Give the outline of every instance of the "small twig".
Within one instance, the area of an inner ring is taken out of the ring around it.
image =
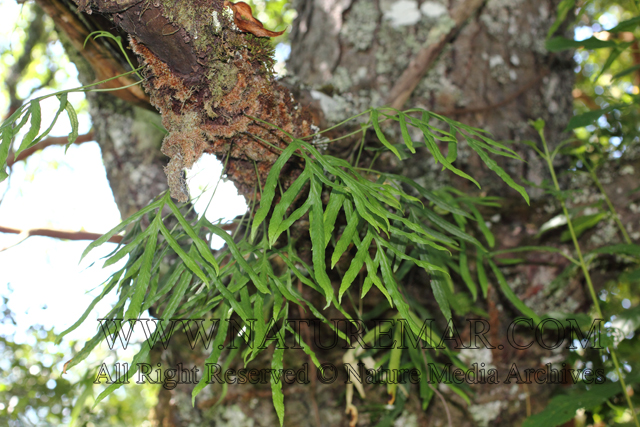
[[[94,241],[103,236],[103,234],[80,231],[68,231],[42,228],[26,230],[22,230],[0,226],[0,232],[14,234],[18,234],[24,236],[18,242],[8,247],[0,249],[1,252],[22,242],[32,236],[43,236],[76,241],[79,240],[89,240]],[[107,241],[115,243],[120,243],[123,237],[119,235],[114,235]]]
[[[455,24],[450,31],[442,35],[434,42],[419,51],[417,55],[413,58],[399,79],[391,90],[386,100],[385,104],[397,109],[401,109],[413,92],[426,73],[446,46],[455,36],[461,29],[469,18],[475,14],[484,4],[486,0],[467,0],[461,2],[456,8],[452,10],[450,15]]]
[[[96,79],[100,81],[126,73],[127,69],[122,64],[124,57],[112,49],[105,43],[89,43],[84,47],[84,42],[91,31],[85,18],[72,11],[63,0],[36,0],[36,4],[52,19],[58,29],[66,34],[69,41],[88,62],[96,73]],[[148,96],[140,85],[133,84],[125,89],[124,87],[135,81],[128,75],[103,83],[102,88],[122,88],[113,92],[113,95],[135,105],[156,112],[155,108],[151,106]]]
[[[64,136],[58,137],[50,137],[43,140],[37,144],[21,152],[18,157],[14,159],[13,153],[10,153],[7,158],[7,166],[10,167],[17,162],[25,159],[38,151],[50,146],[57,145],[66,145],[68,142],[68,137]],[[77,144],[77,145],[94,140],[94,134],[91,130],[88,134],[79,135],[73,144]]]
[[[437,388],[432,385],[429,378],[427,384],[431,389],[438,397],[441,401],[445,409],[445,414],[446,412],[449,427],[453,427],[452,417],[447,403],[444,397]],[[426,355],[424,348],[421,348],[422,352],[423,358],[425,365],[425,369],[429,372],[427,360]]]
[[[632,241],[624,225],[623,225],[617,212],[600,181],[597,176],[595,169],[595,167],[591,167],[582,155],[578,155],[579,160],[580,160],[589,172],[592,179],[598,188],[609,208],[611,213],[614,220],[618,226],[621,233],[624,239],[627,244],[632,244]]]

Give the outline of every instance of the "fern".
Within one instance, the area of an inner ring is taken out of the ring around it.
[[[0,146],[0,183],[8,177],[6,170],[8,153],[13,149],[15,159],[23,151],[34,146],[47,137],[57,122],[62,112],[66,111],[72,131],[68,135],[67,148],[77,140],[79,125],[76,111],[72,105],[67,99],[68,93],[96,91],[104,92],[121,90],[141,83],[140,81],[123,87],[104,89],[99,89],[95,87],[110,81],[138,72],[139,68],[123,74],[91,84],[50,94],[35,98],[20,107],[7,119],[0,126],[1,141]],[[59,107],[51,122],[44,132],[40,133],[41,125],[41,101],[54,97],[59,101]],[[27,123],[28,120],[30,124],[29,129],[18,144],[16,137]]]
[[[292,141],[271,169],[263,190],[261,203],[252,220],[243,219],[238,228],[247,230],[244,235],[233,237],[203,217],[194,222],[186,219],[183,207],[176,206],[167,192],[90,245],[83,256],[126,228],[132,228],[118,248],[107,257],[104,265],[111,265],[128,255],[127,263],[104,284],[103,290],[79,321],[62,334],[60,338],[79,326],[96,304],[109,293],[118,290],[119,300],[106,318],[115,319],[123,314],[123,307],[129,303],[125,318],[136,318],[150,306],[165,307],[158,317],[196,318],[215,309],[224,319],[234,312],[247,328],[258,318],[255,328],[258,337],[265,337],[268,325],[283,321],[291,303],[309,308],[314,316],[334,328],[317,307],[303,297],[293,284],[299,282],[325,298],[325,308],[332,305],[351,320],[341,301],[365,268],[362,298],[374,286],[387,298],[388,308],[395,308],[407,324],[410,333],[428,342],[431,333],[422,329],[419,320],[423,309],[413,301],[406,301],[400,280],[415,265],[431,274],[434,297],[447,320],[451,318],[453,284],[450,269],[461,274],[473,297],[477,297],[476,285],[467,267],[467,247],[476,247],[480,288],[486,297],[487,280],[480,268],[483,258],[492,255],[467,229],[475,221],[490,247],[494,238],[484,224],[476,206],[496,203],[495,199],[469,197],[450,188],[428,191],[407,177],[356,168],[343,160],[323,153],[312,143],[285,133]],[[425,146],[444,167],[475,182],[454,166],[458,134],[485,159],[484,151],[513,158],[515,153],[485,136],[481,131],[421,110],[389,113],[389,109],[370,109],[368,122],[360,131],[373,127],[383,147],[400,157],[411,154],[420,146]],[[298,256],[289,234],[297,219],[309,214],[312,261],[310,266]],[[304,170],[275,203],[280,171],[292,155],[304,159]],[[352,245],[358,249],[342,279],[336,296],[327,270],[335,269]],[[380,123],[386,120],[399,122],[404,143],[393,145],[385,138]],[[404,362],[416,364],[416,354],[394,350],[387,357],[390,368]],[[209,233],[222,237],[227,245],[215,257],[202,237]],[[97,333],[69,364],[69,368],[81,362],[101,340]],[[281,387],[273,383],[274,406],[282,423],[284,411]],[[519,301],[508,287],[500,286],[510,300],[527,315],[531,311]],[[410,140],[408,126],[419,128],[425,137],[421,145]],[[248,348],[242,353],[246,364],[265,349]],[[276,273],[270,265],[273,258],[279,258],[289,269]],[[180,259],[167,273],[160,270],[164,259]],[[206,363],[215,363],[222,355],[222,350],[215,346]],[[422,404],[427,405],[433,395],[421,386]],[[441,154],[435,140],[449,144],[449,155]],[[96,404],[120,385],[112,383],[97,399]],[[273,367],[282,367],[281,349],[273,355]],[[143,360],[148,354],[148,341],[133,361]],[[193,392],[193,400],[208,382],[203,377]],[[435,127],[431,120],[438,120],[450,128],[448,132]],[[214,342],[222,343],[226,329],[219,328]],[[318,360],[311,347],[305,344],[304,350],[314,361]],[[325,190],[330,193],[327,206],[323,204],[321,194]],[[341,231],[337,220],[343,216],[347,226]],[[146,215],[149,224],[143,231],[140,220]],[[445,354],[455,363],[461,364],[448,349]],[[263,323],[270,306],[273,312],[268,323]],[[518,184],[502,176],[508,184],[518,190]],[[325,265],[326,250],[331,254],[329,266]],[[343,340],[348,339],[339,329],[333,329]],[[397,390],[391,386],[388,391],[395,399]],[[452,386],[453,391],[467,398],[463,391]],[[163,207],[167,207],[172,214],[163,217]],[[169,221],[176,225],[171,230],[165,225]],[[415,195],[404,192],[405,184]],[[378,176],[373,182],[368,176]],[[489,257],[489,265],[496,270]]]
[[[282,321],[281,334],[286,331],[284,320],[291,304],[307,307],[318,319],[335,328],[315,305],[305,299],[293,284],[299,282],[325,299],[325,309],[332,305],[347,318],[352,319],[341,303],[363,270],[362,299],[374,285],[386,298],[389,308],[394,308],[407,323],[408,331],[394,330],[393,334],[410,333],[428,342],[431,332],[423,330],[418,320],[424,308],[404,299],[401,279],[415,265],[432,275],[431,285],[435,299],[446,319],[450,319],[455,308],[451,270],[461,275],[473,298],[477,298],[477,287],[467,265],[467,248],[476,248],[480,289],[486,297],[487,280],[482,264],[485,257],[509,300],[524,313],[535,316],[509,289],[491,259],[492,255],[468,228],[475,223],[491,248],[495,239],[484,223],[477,206],[497,204],[493,198],[473,198],[450,188],[429,191],[407,177],[352,166],[345,160],[324,153],[307,138],[298,139],[280,129],[291,141],[271,169],[263,189],[260,206],[249,219],[243,218],[237,229],[247,230],[243,236],[232,236],[203,217],[194,221],[186,220],[184,206],[176,206],[167,192],[88,246],[82,257],[124,230],[129,229],[122,242],[105,260],[104,266],[112,265],[128,256],[126,264],[103,284],[103,290],[77,322],[59,336],[59,340],[80,325],[99,301],[116,290],[119,298],[105,319],[136,319],[151,306],[163,307],[160,318],[196,318],[214,309],[223,319],[235,314],[249,328],[257,318],[256,330],[259,337],[267,336],[268,325]],[[386,108],[372,108],[340,124],[369,115],[358,131],[364,133],[372,127],[382,146],[375,153],[388,150],[401,159],[416,153],[416,148],[425,147],[443,167],[479,186],[478,182],[455,166],[460,138],[478,154],[485,164],[528,201],[526,194],[488,154],[520,159],[515,152],[488,137],[484,132],[430,112],[414,109],[403,112]],[[6,158],[12,146],[17,155],[45,138],[65,110],[72,128],[68,140],[70,145],[78,137],[78,121],[76,111],[67,100],[68,93],[95,90],[95,86],[116,78],[36,98],[19,108],[0,128],[0,151],[1,179],[6,178]],[[309,215],[309,233],[312,249],[311,266],[299,257],[290,236],[291,228],[305,215]],[[304,160],[304,170],[274,204],[281,170],[293,155]],[[394,350],[382,358],[394,369],[404,362],[422,366],[422,358],[411,351]],[[60,106],[47,129],[41,133],[40,101],[56,96]],[[350,253],[350,246],[357,249],[346,271],[339,271],[341,278],[337,296],[327,271],[337,269],[339,261]],[[69,363],[67,369],[83,361],[102,339],[98,332]],[[216,363],[221,356],[226,328],[220,327],[207,363]],[[399,123],[402,144],[394,144],[386,137],[382,124]],[[214,256],[204,238],[206,234],[218,235],[226,242],[225,248]],[[284,414],[281,384],[272,383],[274,403],[282,425]],[[137,362],[145,360],[152,342],[148,340],[134,358],[129,376],[135,372]],[[265,349],[245,348],[243,359],[247,364]],[[270,264],[276,257],[289,268],[276,273]],[[282,350],[275,350],[272,366],[282,368]],[[113,383],[98,396],[96,404],[120,386]],[[421,397],[426,407],[433,394],[421,384]],[[411,141],[409,127],[417,129],[424,137],[420,142]],[[193,392],[193,400],[209,381],[203,377]],[[14,138],[28,122],[29,129],[19,143]],[[303,350],[319,365],[318,358],[306,343]],[[94,37],[110,37],[121,46],[121,40],[103,32],[95,32]],[[169,271],[164,272],[161,265],[176,259]],[[397,388],[391,385],[388,390],[393,399],[397,398]],[[446,156],[439,150],[439,142],[449,146]],[[322,191],[329,192],[328,205],[323,204]],[[121,322],[114,322],[114,335],[120,332]],[[453,353],[444,351],[454,363],[460,364]],[[451,386],[452,390],[467,399],[463,391]],[[349,341],[339,329],[333,329],[342,339]],[[143,230],[141,219],[146,217],[148,226]],[[330,254],[330,265],[325,264],[327,250]],[[265,324],[264,317],[271,310],[270,320]],[[340,218],[346,219],[346,226],[342,228]],[[171,214],[163,216],[165,206]]]

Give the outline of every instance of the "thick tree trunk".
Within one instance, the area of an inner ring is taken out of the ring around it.
[[[570,54],[552,55],[545,51],[544,39],[553,20],[558,1],[459,1],[447,2],[417,1],[317,0],[296,2],[300,12],[292,33],[292,51],[288,68],[296,81],[309,85],[329,124],[339,121],[370,106],[379,106],[397,99],[399,89],[417,66],[427,64],[424,75],[417,83],[404,107],[421,107],[489,131],[499,141],[536,140],[537,134],[527,121],[542,118],[547,122],[546,135],[553,146],[568,136],[561,134],[572,113],[573,64]],[[483,187],[480,191],[469,182],[442,171],[425,149],[400,164],[391,153],[380,158],[374,167],[410,176],[426,188],[435,189],[449,184],[467,193],[506,196],[502,210],[490,213],[501,215],[493,230],[498,239],[496,248],[523,246],[530,237],[522,228],[529,223],[541,224],[545,202],[538,190],[529,191],[533,208],[528,209],[523,199],[495,176],[467,146],[461,144],[456,165],[478,180]],[[443,390],[455,425],[517,425],[528,413],[522,396],[533,404],[534,413],[543,408],[552,387],[532,385],[528,389],[502,384],[497,386],[483,385],[472,387],[477,395],[469,406],[449,390]],[[565,263],[561,257],[545,256],[544,260],[553,266],[533,266],[509,271],[508,278],[518,294],[537,312],[554,311],[571,312],[584,303],[582,290],[577,282],[554,297],[545,292],[549,282],[543,278],[557,275]],[[549,176],[542,161],[522,143],[513,147],[527,162],[499,160],[509,175],[540,183]],[[470,362],[487,362],[504,372],[515,359],[524,367],[538,367],[544,354],[532,350],[518,354],[507,346],[504,351],[495,350],[488,354],[472,353]],[[486,307],[496,339],[504,342],[507,324],[519,314],[492,289]],[[425,418],[416,403],[401,416],[405,425],[440,425],[447,425],[443,403],[434,398]],[[438,310],[426,285],[429,277],[411,275],[405,284],[416,298],[437,314]],[[460,26],[459,15],[470,8],[469,19]],[[442,36],[458,25],[443,46]],[[332,147],[335,152],[348,151],[348,147]],[[421,54],[423,63],[415,64]]]
[[[537,138],[527,120],[542,118],[547,122],[546,136],[553,145],[559,142],[572,111],[573,66],[569,55],[551,55],[544,50],[544,37],[555,16],[556,0],[516,1],[489,0],[485,1],[299,0],[294,2],[299,13],[292,32],[292,53],[288,64],[291,85],[310,89],[307,97],[322,125],[334,123],[370,107],[409,97],[404,107],[422,107],[490,131],[497,140],[520,141]],[[185,19],[170,22],[160,16],[162,5],[134,2],[131,7],[112,10],[106,6],[123,2],[97,2],[128,32],[137,36],[135,48],[154,69],[155,79],[147,87],[171,134],[163,150],[172,157],[174,192],[180,194],[181,171],[204,151],[233,158],[230,175],[247,195],[254,193],[256,181],[252,161],[258,161],[262,184],[276,155],[245,136],[246,130],[278,141],[283,136],[245,121],[242,111],[276,122],[289,131],[304,135],[310,133],[310,118],[297,114],[287,91],[268,79],[256,65],[241,57],[216,65],[211,61],[211,47],[188,42],[199,24],[189,26]],[[129,107],[109,96],[90,95],[91,110],[112,188],[123,218],[129,215],[166,187],[159,137],[146,123],[154,119],[137,107]],[[542,407],[552,389],[548,386],[530,386],[526,389],[504,385],[473,387],[476,394],[470,406],[444,387],[440,392],[446,403],[435,397],[425,413],[413,392],[395,425],[412,426],[447,425],[447,411],[457,426],[518,425],[530,409],[535,412]],[[171,391],[161,390],[153,421],[160,426],[214,425],[219,426],[277,426],[268,385],[230,386],[226,399],[216,406],[221,386],[206,387],[191,408],[191,386],[181,385]],[[481,182],[483,194],[506,196],[503,209],[492,212],[498,249],[526,244],[530,239],[531,224],[542,224],[554,206],[532,189],[532,208],[496,178],[470,150],[461,145],[457,164]],[[564,266],[564,258],[546,255],[535,265],[508,270],[509,285],[538,313],[552,310],[570,312],[586,305],[582,289],[577,279],[560,292],[545,289]],[[344,384],[322,385],[315,381],[306,386],[285,386],[286,426],[347,426],[350,419],[345,413]],[[420,152],[402,164],[386,153],[379,158],[374,167],[410,176],[429,189],[451,184],[468,193],[480,192],[468,183],[443,172],[427,152]],[[492,287],[485,307],[498,341],[503,341],[507,322],[519,314]],[[549,176],[540,161],[521,144],[515,147],[527,162],[500,161],[509,174],[538,183]],[[504,371],[516,357],[524,367],[538,367],[546,354],[534,351],[518,354],[508,349],[476,356]],[[366,410],[367,405],[386,403],[387,393],[380,387],[368,391],[366,402],[355,396],[354,403],[360,410],[358,425],[375,425],[377,414]],[[424,290],[430,278],[418,274],[409,276],[406,285],[412,296],[439,313],[430,296]],[[169,364],[202,364],[203,356],[173,348],[155,357]],[[286,351],[285,366],[297,367],[309,362],[303,352]],[[169,50],[156,45],[165,26],[176,39]],[[319,353],[323,361],[341,365],[342,349]],[[349,155],[353,140],[330,146],[331,153]],[[182,81],[159,81],[165,66]],[[180,140],[186,133],[207,143],[190,145]],[[197,88],[195,98],[184,92],[186,82]],[[259,367],[269,367],[268,355],[254,363]],[[194,2],[199,11],[207,10],[206,3]],[[148,22],[161,20],[160,24],[149,30]],[[272,114],[275,106],[282,107],[279,114]],[[142,17],[148,21],[143,25],[136,24]],[[420,77],[412,86],[411,75]],[[217,11],[223,2],[214,1]]]

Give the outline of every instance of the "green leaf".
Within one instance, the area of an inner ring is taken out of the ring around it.
[[[372,109],[370,114],[370,118],[377,136],[381,143],[397,156],[401,161],[402,159],[397,149],[387,140],[382,131],[379,124],[379,114],[376,109]]]
[[[457,147],[457,143],[456,141],[452,141],[448,143],[448,152],[446,158],[447,162],[453,163],[457,158],[457,154],[458,152]]]
[[[399,346],[395,346],[390,350],[389,369],[393,372],[398,372],[400,368],[400,363],[402,354],[402,350]],[[387,385],[387,393],[391,395],[391,401],[395,401],[398,382],[394,381],[390,381]],[[401,342],[401,334],[402,328],[396,327],[394,338],[395,342]]]
[[[220,280],[217,276],[213,276],[212,280],[216,289],[220,292],[226,302],[231,305],[231,306],[246,323],[250,317],[250,311],[246,311],[243,305],[236,300],[234,296],[230,291]]]
[[[12,131],[10,127],[5,127],[2,132],[2,140],[0,144],[0,182],[4,181],[8,176],[8,174],[5,169],[6,161],[11,143],[12,135]]]
[[[388,248],[395,256],[399,258],[416,264],[424,269],[429,273],[432,273],[437,271],[447,275],[449,274],[447,270],[440,266],[428,262],[424,259],[416,259],[396,249],[393,245],[377,236],[373,236],[376,242],[380,246]],[[419,243],[418,245],[422,250],[426,249],[424,245]]]
[[[574,8],[575,4],[575,0],[563,0],[558,4],[557,11],[557,17],[553,24],[550,28],[547,34],[547,39],[549,39],[556,31],[565,20],[568,13]]]
[[[479,211],[475,206],[471,205],[470,208],[474,214],[478,224],[478,227],[484,236],[489,246],[489,247],[493,248],[495,244],[495,238],[493,234],[487,226],[484,219]]]
[[[160,232],[162,233],[170,247],[174,250],[182,260],[188,268],[202,280],[202,282],[208,285],[209,282],[206,276],[197,264],[192,257],[185,253],[178,243],[160,220],[159,225]]]
[[[422,196],[442,209],[465,217],[469,217],[468,213],[441,197],[436,193],[428,190],[418,184],[413,180],[409,178],[400,175],[390,174],[385,174],[385,176],[391,178],[396,179],[415,188]]]
[[[192,274],[182,268],[178,268],[180,279],[177,284],[170,289],[168,289],[164,292],[171,290],[171,295],[168,303],[167,303],[165,308],[162,312],[162,317],[166,323],[172,317],[177,309],[180,305],[185,294],[191,283]]]
[[[75,142],[78,136],[79,130],[79,124],[77,114],[74,108],[70,102],[67,102],[65,109],[67,113],[72,129],[72,130],[68,135],[68,143],[65,149],[65,153],[69,146]]]
[[[353,200],[357,210],[361,217],[365,219],[369,223],[378,231],[383,230],[387,230],[390,225],[388,218],[388,212],[378,203],[365,196],[360,192],[354,189],[353,196]]]
[[[232,316],[229,312],[229,305],[225,302],[221,307],[221,312],[225,318],[221,318],[216,336],[213,341],[211,354],[206,359],[204,366],[217,363],[224,348],[224,343],[227,333],[228,327],[230,322],[225,321]],[[211,379],[211,373],[209,369],[204,369],[203,375],[198,383],[192,391],[192,405],[195,405],[195,398],[208,384]]]
[[[476,267],[478,278],[483,295],[486,300],[488,289],[488,279],[485,271],[484,264],[484,259],[482,251],[477,247],[476,256]]]
[[[607,114],[611,112],[616,109],[623,107],[623,104],[616,104],[603,109],[591,111],[581,114],[573,116],[570,120],[565,131],[566,132],[570,131],[574,129],[587,126],[591,124],[602,116]]]
[[[440,162],[448,169],[454,173],[472,182],[480,189],[480,184],[474,179],[472,177],[453,166],[441,153],[437,145],[434,140],[432,135],[429,129],[422,123],[418,121],[418,125],[423,133],[426,145],[428,149],[436,159],[436,160]]]
[[[320,368],[321,365],[316,355],[309,345],[304,341],[300,335],[295,332],[291,326],[287,325],[286,328],[289,331],[295,336],[295,340],[300,343],[300,345],[305,353],[311,358],[313,362],[316,367]]]
[[[496,251],[491,252],[491,256],[506,253],[526,252],[529,251],[543,251],[555,253],[563,253],[562,249],[550,246],[524,246],[502,250]]]
[[[478,240],[461,230],[457,227],[452,224],[430,210],[417,207],[412,207],[412,210],[417,210],[422,213],[425,217],[438,226],[449,233],[465,241],[467,241],[481,248],[486,252],[482,245]]]
[[[430,280],[433,293],[435,299],[439,307],[447,320],[447,321],[451,321],[451,312],[449,302],[449,294],[450,294],[447,283],[440,273],[435,273],[437,274],[433,274]]]
[[[38,143],[48,135],[53,128],[59,117],[61,113],[65,110],[67,103],[67,94],[68,93],[64,92],[56,96],[60,103],[59,108],[56,113],[50,125],[31,145],[32,146]]]
[[[161,207],[164,203],[163,199],[159,199],[154,202],[130,216],[104,235],[88,245],[81,257],[80,261],[93,249],[101,245],[106,242],[111,238],[123,230],[130,224],[135,222],[141,217],[147,213],[151,211],[155,210]]]
[[[388,299],[391,305],[392,302],[399,308],[401,304],[407,304],[398,290],[398,286],[393,273],[390,262],[384,251],[380,247],[376,254],[376,260],[380,265],[380,269],[385,286],[383,287],[375,271],[376,267],[375,264],[372,269],[374,272],[368,271],[374,283]]]
[[[427,245],[437,250],[449,252],[446,248],[433,242],[433,241],[428,239],[422,236],[426,233],[421,227],[419,235],[415,230],[413,233],[408,233],[402,230],[392,226],[390,229],[392,236],[398,236],[410,240],[415,243],[419,243]],[[406,242],[402,247],[406,248]]]
[[[534,121],[533,120],[529,120],[529,123],[536,131],[541,132],[543,131],[546,125],[545,121],[543,119],[539,118]]]
[[[28,110],[25,114],[25,109],[26,105],[23,105],[16,110],[10,117],[3,121],[0,126],[0,130],[3,131],[7,128],[11,130],[14,126],[19,117],[24,114],[23,119],[21,122],[23,126],[25,122],[25,118],[28,118],[29,114]],[[14,133],[12,136],[16,134]],[[15,129],[12,130],[15,131]]]
[[[275,207],[268,228],[268,241],[270,246],[273,246],[282,232],[289,228],[292,222],[289,222],[283,227],[283,217],[293,201],[299,196],[303,187],[312,175],[311,168],[305,168],[305,169],[285,192],[279,202]],[[303,215],[299,215],[297,219]]]
[[[600,77],[606,72],[621,53],[633,44],[633,42],[628,42],[624,43],[621,43],[612,49],[607,59],[603,65],[600,71],[593,80],[594,83],[596,83]]]
[[[36,100],[32,101],[29,109],[31,118],[29,131],[27,133],[24,137],[18,149],[15,153],[15,158],[17,158],[21,152],[33,145],[33,142],[40,130],[41,122],[41,110],[39,102]]]
[[[357,276],[365,262],[366,257],[369,257],[369,250],[374,236],[370,228],[360,244],[356,255],[352,260],[348,270],[343,276],[340,288],[339,290],[338,301],[341,302],[342,297],[351,285],[353,281]]]
[[[619,382],[606,382],[608,383],[595,385],[588,391],[577,392],[573,391],[572,394],[556,396],[547,404],[543,411],[528,418],[523,422],[522,427],[553,427],[561,425],[572,420],[576,415],[576,411],[580,409],[584,409],[588,411],[604,403],[621,392],[621,388]],[[638,378],[635,374],[633,378],[627,378],[627,384],[637,382]]]
[[[285,410],[284,405],[284,396],[282,390],[282,378],[278,381],[274,380],[274,376],[271,374],[271,384],[273,404],[279,419],[281,427],[283,427]],[[274,350],[271,368],[276,372],[282,373],[283,368],[283,360],[284,348],[277,348]]]
[[[325,248],[327,247],[331,239],[332,234],[334,229],[336,220],[345,199],[345,193],[336,189],[332,189],[329,201],[325,209],[324,216],[324,224],[325,244]]]
[[[635,72],[640,69],[640,64],[639,64],[628,68],[616,74],[612,77],[612,81],[613,81],[619,78]]]
[[[335,265],[351,243],[359,225],[359,217],[356,211],[351,216],[347,216],[347,225],[335,246],[331,261],[331,268],[333,269]],[[345,210],[351,209],[347,212],[351,212],[353,209],[349,200],[344,200]]]
[[[602,48],[613,47],[618,44],[614,41],[603,41],[593,37],[580,41],[571,40],[563,37],[556,37],[546,41],[545,44],[546,49],[550,52],[556,52],[564,50],[579,48],[581,47],[587,49],[598,49]]]
[[[493,272],[497,279],[499,285],[503,293],[512,304],[526,316],[533,319],[537,325],[540,321],[539,316],[531,309],[524,304],[515,294],[508,284],[504,276],[500,270],[493,261],[489,259],[488,261],[491,268]]]
[[[139,274],[134,284],[134,292],[130,300],[129,306],[125,315],[125,319],[137,319],[148,288],[151,276],[152,264],[155,252],[157,241],[157,237],[161,215],[157,214],[153,223],[149,226],[150,230],[142,258],[142,262]]]
[[[218,275],[220,274],[220,269],[218,264],[212,254],[209,246],[200,238],[198,236],[191,226],[182,215],[177,207],[173,202],[168,193],[165,197],[165,201],[184,230],[194,243],[198,251],[201,255],[215,270]]]
[[[512,188],[519,192],[528,204],[530,204],[529,197],[524,188],[520,185],[516,183],[502,168],[481,149],[478,145],[470,140],[467,141],[471,147],[480,157],[488,168],[493,171],[508,185]]]
[[[371,277],[367,276],[364,281],[363,283],[362,290],[361,299],[365,299],[364,298],[367,294],[373,285],[373,279],[372,281]]]
[[[402,136],[405,144],[412,154],[416,153],[411,137],[408,132],[407,125],[407,118],[404,113],[400,112],[399,115],[399,119],[401,130]]]
[[[640,256],[640,245],[636,244],[619,244],[615,245],[611,245],[598,248],[590,252],[592,254],[609,254],[613,255],[617,254],[619,255],[621,254],[635,256]]]
[[[580,237],[583,233],[589,229],[594,227],[603,219],[607,217],[607,213],[597,213],[599,214],[585,215],[572,220],[573,227],[576,237]],[[571,240],[571,234],[569,228],[561,233],[561,241],[563,242]]]
[[[177,282],[180,286],[180,282],[177,281],[185,271],[186,269],[185,265],[181,263],[175,267],[173,272],[167,278],[165,274],[165,276],[161,282],[160,289],[156,291],[157,292],[144,303],[142,311],[146,310],[153,304],[162,298],[166,294],[171,291],[172,291]],[[187,276],[190,279],[192,275],[190,274],[185,274],[182,280],[186,280]],[[141,257],[138,261],[142,261]]]
[[[273,165],[266,180],[263,191],[261,196],[260,205],[253,219],[251,231],[251,240],[254,239],[260,225],[268,215],[278,185],[277,184],[280,172],[285,164],[300,146],[300,140],[293,140],[285,150],[281,153],[279,157]]]
[[[312,246],[312,257],[316,280],[323,290],[327,301],[326,308],[334,298],[333,289],[329,278],[326,272],[325,257],[325,240],[323,214],[323,206],[321,197],[322,185],[314,176],[311,180],[309,198],[312,204],[309,215],[309,228]]]
[[[81,362],[88,357],[88,356],[98,344],[102,341],[104,337],[103,333],[100,329],[91,339],[86,341],[83,347],[79,352],[75,353],[73,359],[66,364],[67,371]]]
[[[613,33],[629,31],[631,31],[635,30],[638,25],[640,25],[640,16],[639,16],[624,21],[620,23],[608,31],[608,32]]]
[[[140,243],[152,232],[153,229],[150,225],[144,232],[140,232],[133,240],[123,247],[115,254],[111,256],[107,259],[103,265],[103,268],[114,264],[119,261],[125,256],[133,250],[139,247]]]
[[[380,249],[379,251],[377,251],[374,261],[369,257],[365,257],[365,263],[367,267],[367,279],[370,279],[371,281],[380,291],[387,299],[391,308],[394,306],[394,302],[390,294],[378,276],[377,273],[381,257],[387,258]],[[390,270],[393,283],[389,282],[388,287],[397,287],[392,271]],[[365,287],[366,285],[366,279],[365,281]],[[387,280],[385,277],[385,281]]]
[[[460,274],[463,280],[469,289],[475,302],[477,299],[477,288],[475,283],[473,280],[470,272],[466,250],[466,248],[463,244],[459,257]]]

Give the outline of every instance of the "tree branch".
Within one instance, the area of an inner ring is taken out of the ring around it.
[[[50,146],[57,145],[66,145],[68,142],[68,137],[64,136],[58,137],[50,137],[43,140],[37,144],[21,152],[19,156],[14,159],[14,154],[10,153],[7,158],[7,166],[10,167],[16,162],[23,160],[30,156],[36,152]],[[94,140],[94,134],[91,130],[88,134],[79,135],[73,144],[80,145],[80,144]]]
[[[411,61],[399,79],[390,91],[385,104],[397,109],[401,109],[428,70],[433,64],[445,47],[455,36],[461,29],[469,18],[475,14],[484,4],[486,0],[467,0],[461,2],[451,13],[451,18],[455,23],[448,33],[440,35],[437,41],[422,49]]]
[[[84,15],[81,20],[78,14],[70,10],[65,3],[59,0],[36,0],[37,4],[52,18],[58,30],[64,33],[74,47],[89,63],[95,72],[98,81],[104,80],[125,73],[129,70],[124,59],[118,56],[118,52],[101,41],[90,40],[84,45],[87,36],[94,30],[112,30],[111,26],[101,25],[101,20],[105,20],[99,15],[88,17]],[[115,96],[140,107],[155,111],[150,105],[148,97],[139,85],[135,85],[126,89],[110,92]],[[130,74],[108,82],[102,85],[103,88],[116,88],[129,85],[136,82]],[[89,28],[88,25],[94,25],[94,28]]]
[[[223,0],[200,2],[145,2],[134,0],[115,2],[107,0],[75,0],[81,11],[101,13],[112,20],[116,28],[129,35],[129,44],[144,68],[139,72],[146,77],[143,83],[152,103],[161,114],[164,126],[168,132],[164,139],[161,151],[171,159],[165,168],[172,197],[185,203],[190,197],[183,169],[190,169],[204,152],[225,159],[227,177],[236,184],[239,193],[251,201],[257,187],[264,184],[273,165],[290,141],[290,136],[301,138],[313,134],[311,116],[299,107],[288,90],[277,82],[273,75],[273,48],[269,39],[244,32],[235,25],[234,18],[226,14]],[[303,166],[299,159],[292,159],[281,172],[282,184],[285,189],[300,175]],[[217,25],[212,25],[212,16],[216,17]]]
[[[8,247],[0,249],[1,252],[20,243],[29,237],[34,236],[40,236],[51,237],[60,239],[73,240],[77,241],[82,240],[89,240],[94,241],[103,236],[103,234],[80,231],[69,231],[41,228],[26,230],[22,230],[0,226],[0,232],[14,234],[19,234],[23,236],[18,242]],[[123,236],[116,235],[111,237],[108,241],[114,243],[121,243]]]

